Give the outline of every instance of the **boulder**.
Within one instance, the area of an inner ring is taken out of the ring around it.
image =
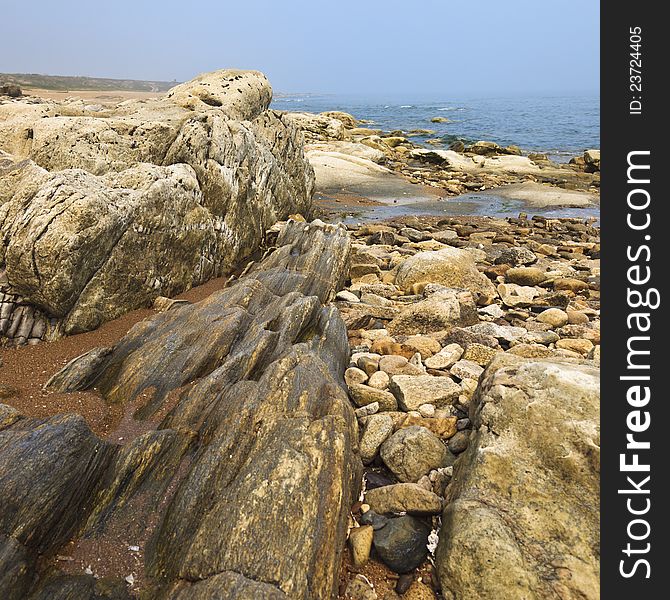
[[[501,354],[486,369],[470,410],[473,429],[467,449],[461,454],[454,468],[454,477],[448,489],[436,557],[437,570],[444,595],[450,598],[507,599],[574,598],[596,600],[599,596],[599,370],[588,362],[527,359]]]
[[[302,149],[302,133],[293,125],[268,109],[272,93],[267,79],[256,71],[216,71],[177,86],[158,99],[127,102],[100,113],[81,112],[52,102],[24,105],[19,101],[0,105],[0,150],[11,154],[0,154],[0,264],[5,265],[7,284],[2,292],[12,297],[5,337],[24,343],[27,337],[47,339],[90,330],[132,309],[151,305],[157,296],[171,297],[226,272],[258,248],[268,227],[292,213],[310,212],[314,175]],[[27,320],[24,306],[33,311]]]
[[[400,309],[399,314],[393,318],[387,327],[389,333],[393,335],[424,334],[440,331],[456,326],[463,327],[474,324],[479,321],[475,304],[471,293],[467,291],[451,290],[447,292],[433,295],[426,299]]]
[[[112,347],[75,359],[49,381],[49,390],[84,390],[94,386],[108,403],[117,405],[132,424],[121,445],[105,442],[92,435],[81,417],[59,416],[45,421],[5,416],[10,425],[0,431],[0,505],[14,507],[0,515],[0,573],[13,573],[12,594],[20,599],[26,581],[49,588],[40,598],[104,598],[66,590],[95,580],[54,580],[55,554],[73,548],[95,566],[100,549],[114,548],[119,530],[125,540],[141,543],[138,564],[147,598],[268,598],[325,599],[333,597],[347,533],[347,517],[361,482],[357,424],[342,379],[350,358],[346,329],[335,308],[325,304],[346,281],[350,240],[344,227],[288,221],[278,233],[277,248],[235,282],[197,303],[160,313],[136,325]],[[112,567],[111,579],[125,587],[126,567]]]
[[[455,248],[447,247],[436,251],[420,252],[405,260],[398,270],[396,277],[396,285],[405,291],[410,291],[414,284],[427,283],[439,283],[451,288],[457,288],[469,290],[475,295],[491,296],[495,294],[494,287],[485,275],[479,272],[471,253]]]

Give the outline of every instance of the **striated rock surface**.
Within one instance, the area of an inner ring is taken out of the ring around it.
[[[345,228],[291,221],[279,231],[274,251],[237,282],[198,303],[178,306],[137,324],[114,347],[94,350],[71,362],[48,383],[51,390],[79,390],[95,387],[107,401],[123,405],[126,434],[109,434],[114,443],[96,438],[80,416],[63,415],[41,420],[23,418],[10,408],[0,411],[0,580],[8,598],[127,598],[140,577],[142,597],[154,599],[217,598],[238,599],[264,598],[331,599],[346,537],[348,509],[356,497],[361,474],[356,420],[342,380],[349,356],[346,328],[336,309],[325,306],[347,279],[350,241]],[[97,558],[105,559],[120,530],[123,540],[137,540],[140,559],[131,582],[119,568],[101,581],[87,575],[60,574],[48,564],[66,543],[96,570]]]
[[[492,362],[482,377],[470,410],[473,427],[468,448],[456,463],[453,479],[448,489],[437,555],[437,568],[444,597],[453,600],[476,598],[483,600],[504,599],[527,600],[553,597],[578,600],[599,599],[599,370],[590,363],[573,360],[528,360],[508,355],[499,355]]]
[[[303,153],[303,135],[290,119],[268,108],[273,93],[267,79],[258,72],[216,71],[177,86],[160,99],[123,102],[111,110],[93,111],[52,102],[33,103],[11,102],[0,105],[0,336],[18,343],[86,331],[129,310],[150,304],[158,296],[171,296],[220,275],[259,247],[265,231],[275,222],[295,212],[310,212],[314,174]]]

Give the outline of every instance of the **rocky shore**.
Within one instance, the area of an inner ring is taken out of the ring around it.
[[[348,327],[352,355],[345,377],[360,426],[360,456],[366,465],[361,498],[353,507],[349,543],[352,556],[342,580],[341,598],[478,598],[598,598],[599,358],[599,231],[582,221],[522,217],[518,219],[468,218],[406,218],[383,224],[354,227],[350,286],[337,295],[337,305]],[[378,561],[390,569],[379,574]]]
[[[327,112],[322,114],[298,113],[283,113],[304,132],[306,140],[305,153],[316,173],[316,191],[339,200],[346,209],[346,196],[361,196],[384,203],[412,202],[421,199],[447,198],[467,193],[495,189],[497,193],[522,200],[530,207],[582,207],[599,205],[600,150],[588,150],[581,156],[574,157],[569,164],[554,163],[545,154],[525,153],[516,146],[502,147],[491,141],[480,141],[466,146],[463,142],[455,142],[447,148],[434,146],[429,148],[414,141],[413,132],[397,131],[388,132],[364,127],[350,114],[339,112]]]
[[[272,93],[266,78],[257,72],[226,71],[203,75],[157,99],[131,101],[100,110],[73,100],[65,104],[19,97],[0,102],[0,377],[0,587],[10,600],[249,599],[450,600],[596,600],[599,596],[599,478],[600,232],[591,219],[533,216],[534,206],[598,206],[599,152],[590,150],[567,166],[487,142],[444,149],[419,147],[408,132],[371,131],[347,113],[280,113],[269,108]],[[412,216],[346,225],[313,220],[311,214],[348,197],[371,203],[443,197],[489,188],[523,200],[529,208],[516,218]],[[69,341],[67,365],[49,353]],[[7,364],[21,367],[5,386]],[[47,382],[40,392],[20,379]]]

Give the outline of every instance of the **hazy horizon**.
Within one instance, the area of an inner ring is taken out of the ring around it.
[[[142,3],[121,0],[112,6],[96,6],[94,11],[83,0],[65,0],[57,5],[49,2],[9,2],[5,10],[6,33],[0,38],[0,72],[184,82],[201,72],[230,67],[264,71],[277,93],[393,96],[542,95],[552,96],[595,95],[599,94],[599,3],[567,0],[557,7],[525,0],[515,0],[504,5],[492,0],[466,5],[446,1],[426,0],[419,6],[396,1],[357,3],[345,0],[331,7],[300,1],[288,3],[253,0],[244,3],[202,2],[189,6],[173,1]]]

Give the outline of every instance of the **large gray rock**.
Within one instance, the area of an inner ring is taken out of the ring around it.
[[[5,598],[25,598],[26,586],[33,583],[41,590],[38,600],[56,598],[95,600],[104,596],[91,576],[52,578],[59,564],[53,557],[68,543],[96,568],[96,548],[116,548],[118,534],[140,546],[135,574],[143,576],[143,592],[152,599],[221,598],[239,600],[255,598],[330,599],[334,594],[346,537],[348,512],[358,493],[363,468],[357,453],[358,427],[342,379],[350,356],[346,329],[335,308],[324,305],[346,281],[350,241],[344,227],[288,222],[279,233],[275,250],[238,281],[198,303],[163,312],[135,325],[113,348],[91,352],[71,362],[48,383],[51,389],[62,391],[89,389],[94,385],[107,402],[117,404],[132,425],[123,436],[123,445],[101,441],[92,434],[81,417],[61,416],[45,421],[22,418],[11,410],[0,410],[0,580]],[[123,586],[128,571],[121,565],[110,575]]]
[[[539,600],[552,597],[577,600],[597,600],[599,592],[599,370],[587,362],[540,359],[531,360],[500,354],[492,362],[483,375],[470,410],[473,428],[468,447],[456,463],[452,482],[448,489],[436,564],[444,597],[452,600],[474,598],[485,600]]]
[[[19,342],[87,331],[134,308],[150,305],[156,296],[171,296],[220,275],[258,248],[267,227],[295,212],[309,213],[314,175],[304,155],[302,133],[288,121],[268,108],[272,93],[266,78],[258,72],[216,71],[175,87],[161,99],[125,102],[113,109],[93,113],[51,102],[32,104],[17,102],[0,104],[0,301],[3,305],[0,335]]]

